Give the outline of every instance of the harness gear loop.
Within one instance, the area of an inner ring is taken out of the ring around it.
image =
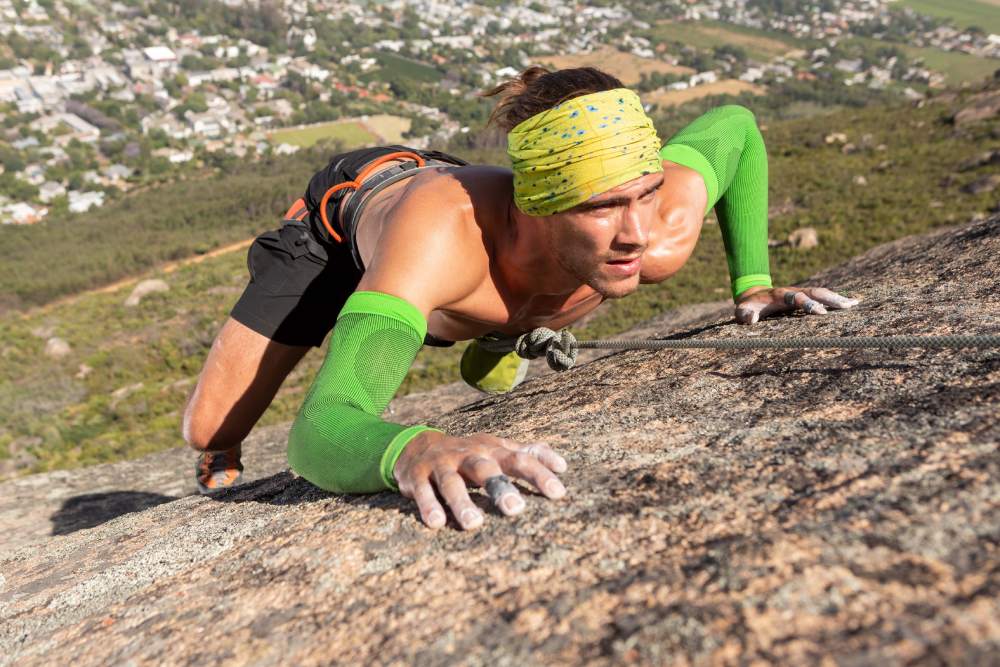
[[[343,242],[343,238],[334,230],[329,220],[327,210],[331,195],[343,189],[352,187],[357,189],[372,170],[380,165],[392,160],[402,158],[410,158],[416,161],[419,168],[425,166],[425,161],[423,157],[411,151],[399,151],[384,155],[372,161],[359,173],[355,180],[345,182],[334,185],[325,192],[320,203],[320,218],[327,231],[336,242]]]

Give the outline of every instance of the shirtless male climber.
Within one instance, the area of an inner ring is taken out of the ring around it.
[[[641,283],[659,283],[677,272],[691,255],[708,211],[715,207],[725,245],[738,323],[750,324],[767,315],[797,309],[816,315],[858,303],[823,288],[773,288],[769,273],[767,237],[767,157],[753,113],[739,105],[721,106],[706,112],[662,145],[636,94],[612,76],[591,67],[550,71],[535,66],[485,94],[501,96],[490,120],[507,131],[511,168],[471,165],[449,155],[392,146],[341,153],[312,178],[306,193],[289,211],[282,228],[258,236],[247,255],[251,280],[214,342],[183,416],[183,436],[200,453],[197,475],[203,493],[233,485],[241,474],[240,445],[297,362],[332,329],[328,352],[291,429],[287,452],[291,469],[322,489],[349,494],[393,489],[416,501],[422,521],[434,529],[447,523],[442,499],[463,530],[479,527],[485,518],[468,494],[467,485],[484,486],[503,515],[519,514],[526,504],[510,478],[521,478],[552,500],[567,494],[556,474],[566,472],[566,461],[544,443],[521,443],[480,432],[459,438],[425,425],[403,426],[380,419],[423,344],[447,345],[497,332],[513,336],[540,326],[558,329],[579,320],[604,300],[625,297]],[[462,357],[462,375],[469,383],[489,391],[509,390],[523,378],[523,359],[485,351],[474,339]]]

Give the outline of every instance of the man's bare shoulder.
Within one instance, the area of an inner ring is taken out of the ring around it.
[[[670,210],[680,207],[690,207],[704,216],[704,210],[707,204],[708,195],[707,186],[703,176],[695,169],[667,160],[663,160],[662,164],[664,171],[665,182],[660,191],[659,202],[661,217],[665,217]]]
[[[414,176],[401,197],[386,215],[374,254],[357,289],[387,292],[408,300],[429,316],[430,311],[459,303],[478,289],[489,276],[489,255],[482,230],[477,220],[476,206],[479,199],[473,191],[481,186],[475,182],[487,174],[454,174],[455,170],[433,170]]]

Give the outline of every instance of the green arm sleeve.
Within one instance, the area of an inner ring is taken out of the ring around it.
[[[771,287],[768,253],[768,168],[765,146],[753,113],[742,105],[723,105],[705,113],[671,137],[661,149],[661,158],[692,168],[703,176],[708,192],[706,213],[715,206],[726,251],[734,299],[748,288],[760,285]]]
[[[424,425],[406,426],[381,421],[380,416],[398,389],[423,343],[427,325],[423,314],[408,301],[382,292],[356,291],[349,297],[338,316],[326,357],[291,428],[288,441],[288,460],[293,471],[322,489],[343,493],[364,493],[398,489],[393,474],[395,462],[408,442],[416,435],[427,430],[441,431]]]

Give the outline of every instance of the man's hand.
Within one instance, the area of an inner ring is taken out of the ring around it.
[[[454,437],[435,431],[427,431],[412,438],[396,461],[394,475],[402,495],[415,500],[425,524],[434,529],[444,526],[446,519],[445,513],[435,494],[435,486],[464,530],[477,528],[484,522],[483,514],[471,500],[467,490],[467,482],[475,486],[484,486],[493,501],[504,515],[519,514],[525,507],[524,500],[508,476],[526,479],[548,498],[557,499],[565,496],[566,490],[554,473],[563,473],[567,467],[565,460],[544,443],[523,444],[484,433],[475,433],[466,437]]]
[[[769,288],[761,286],[749,289],[741,294],[736,304],[735,315],[737,322],[744,324],[754,324],[760,319],[769,315],[801,309],[808,314],[827,314],[827,308],[840,309],[848,309],[858,304],[858,300],[842,296],[826,288],[805,288],[787,287]]]

